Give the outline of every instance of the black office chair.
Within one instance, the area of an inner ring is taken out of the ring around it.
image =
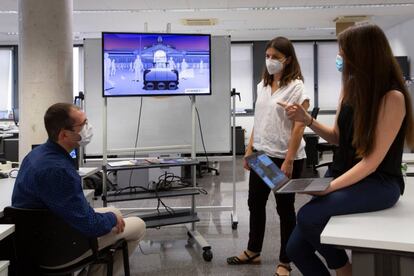
[[[70,226],[65,222],[47,210],[41,209],[26,209],[11,207],[5,207],[4,212],[5,223],[15,224],[14,242],[15,254],[12,264],[18,276],[22,275],[72,275],[74,272],[86,267],[91,264],[99,263],[103,263],[107,264],[107,275],[111,276],[113,272],[113,261],[114,255],[117,250],[122,250],[124,266],[124,271],[126,276],[130,276],[127,242],[123,239],[119,240],[114,244],[98,251],[98,245],[97,238],[88,238]],[[54,268],[68,263],[89,251],[92,255],[73,264],[60,268]]]
[[[319,107],[314,107],[311,112],[311,116],[315,119],[316,119],[320,109]]]
[[[323,154],[325,151],[332,152],[333,156],[334,155],[337,147],[336,145],[328,143],[329,142],[321,142],[323,143],[318,143],[316,146],[316,148],[318,152],[318,158],[321,158]],[[325,163],[314,165],[314,171],[315,171],[319,168],[326,166],[328,166],[328,169],[332,164],[334,162],[325,162]]]
[[[306,159],[306,167],[310,167],[314,168],[314,166],[318,164],[319,160],[318,152],[316,148],[319,140],[319,136],[316,134],[311,133],[313,134],[304,134],[303,137],[305,141],[305,150],[307,158]],[[316,119],[319,111],[319,107],[314,107],[311,112],[310,115],[311,113],[312,118]]]

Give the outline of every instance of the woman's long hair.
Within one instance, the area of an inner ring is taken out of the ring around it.
[[[293,80],[299,79],[304,81],[294,48],[290,40],[284,37],[276,37],[267,43],[265,50],[272,48],[283,54],[286,58],[286,62],[284,64],[283,72],[281,77],[279,86],[282,87],[286,85]],[[271,85],[273,81],[274,76],[269,74],[265,65],[263,73],[264,86]]]
[[[413,122],[411,101],[409,93],[405,84],[401,70],[393,54],[387,39],[384,33],[378,26],[370,24],[366,24],[349,28],[339,34],[338,39],[340,50],[342,50],[344,63],[342,76],[344,93],[343,102],[352,105],[354,112],[354,131],[352,144],[356,149],[358,156],[362,157],[372,153],[375,142],[375,135],[380,105],[384,95],[391,90],[397,90],[404,94],[406,114],[404,119],[406,130],[406,140],[408,145],[413,149],[414,143]]]

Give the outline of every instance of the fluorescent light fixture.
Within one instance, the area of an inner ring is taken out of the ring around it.
[[[310,10],[333,9],[349,9],[372,8],[386,8],[409,7],[413,7],[414,3],[385,3],[383,4],[336,4],[314,5],[281,6],[250,7],[243,7],[221,8],[201,8],[161,9],[140,9],[118,10],[78,10],[74,11],[75,14],[90,13],[136,13],[143,12],[147,13],[156,12],[232,12],[255,11],[266,11],[299,10]]]
[[[358,9],[365,8],[369,9],[374,8],[388,8],[409,7],[413,7],[414,3],[384,3],[382,4],[336,4],[314,5],[281,6],[246,7],[218,8],[194,8],[150,9],[114,9],[106,10],[108,9],[96,10],[74,10],[73,13],[76,14],[91,14],[114,13],[143,13],[166,12],[188,13],[191,12],[232,12],[255,11],[272,11],[295,10],[312,10],[335,9]],[[0,9],[0,14],[18,14],[18,11],[14,10],[7,10],[1,11]]]
[[[278,28],[251,28],[245,29],[248,31],[313,31],[317,30],[322,31],[335,31],[335,28],[333,27],[314,27],[310,26],[312,27],[292,27],[282,28],[284,27]],[[235,31],[240,31],[240,29],[238,29]]]

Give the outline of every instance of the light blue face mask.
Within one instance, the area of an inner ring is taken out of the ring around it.
[[[338,55],[336,57],[336,67],[339,72],[342,72],[343,70],[343,60],[342,56]]]

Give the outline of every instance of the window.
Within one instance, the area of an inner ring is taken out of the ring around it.
[[[12,119],[13,95],[13,68],[12,64],[13,56],[13,52],[12,48],[6,47],[4,48],[0,48],[0,108],[0,119]]]
[[[318,42],[318,94],[319,106],[321,110],[336,110],[338,103],[341,87],[341,73],[336,70],[335,60],[338,53],[338,47],[336,42]]]
[[[313,46],[313,42],[294,42],[293,44],[295,49],[296,55],[300,65],[301,69],[305,82],[304,81],[305,87],[305,92],[310,98],[310,109],[315,105],[314,98],[314,59]]]
[[[236,113],[245,113],[247,109],[253,109],[253,63],[252,46],[251,42],[246,44],[231,44],[231,87],[236,89],[237,92],[240,92],[241,100],[240,102],[236,97]]]
[[[79,46],[75,46],[74,48],[73,46],[73,98],[78,95],[80,91],[84,92],[84,74],[83,67],[84,69],[83,62],[83,47]]]

